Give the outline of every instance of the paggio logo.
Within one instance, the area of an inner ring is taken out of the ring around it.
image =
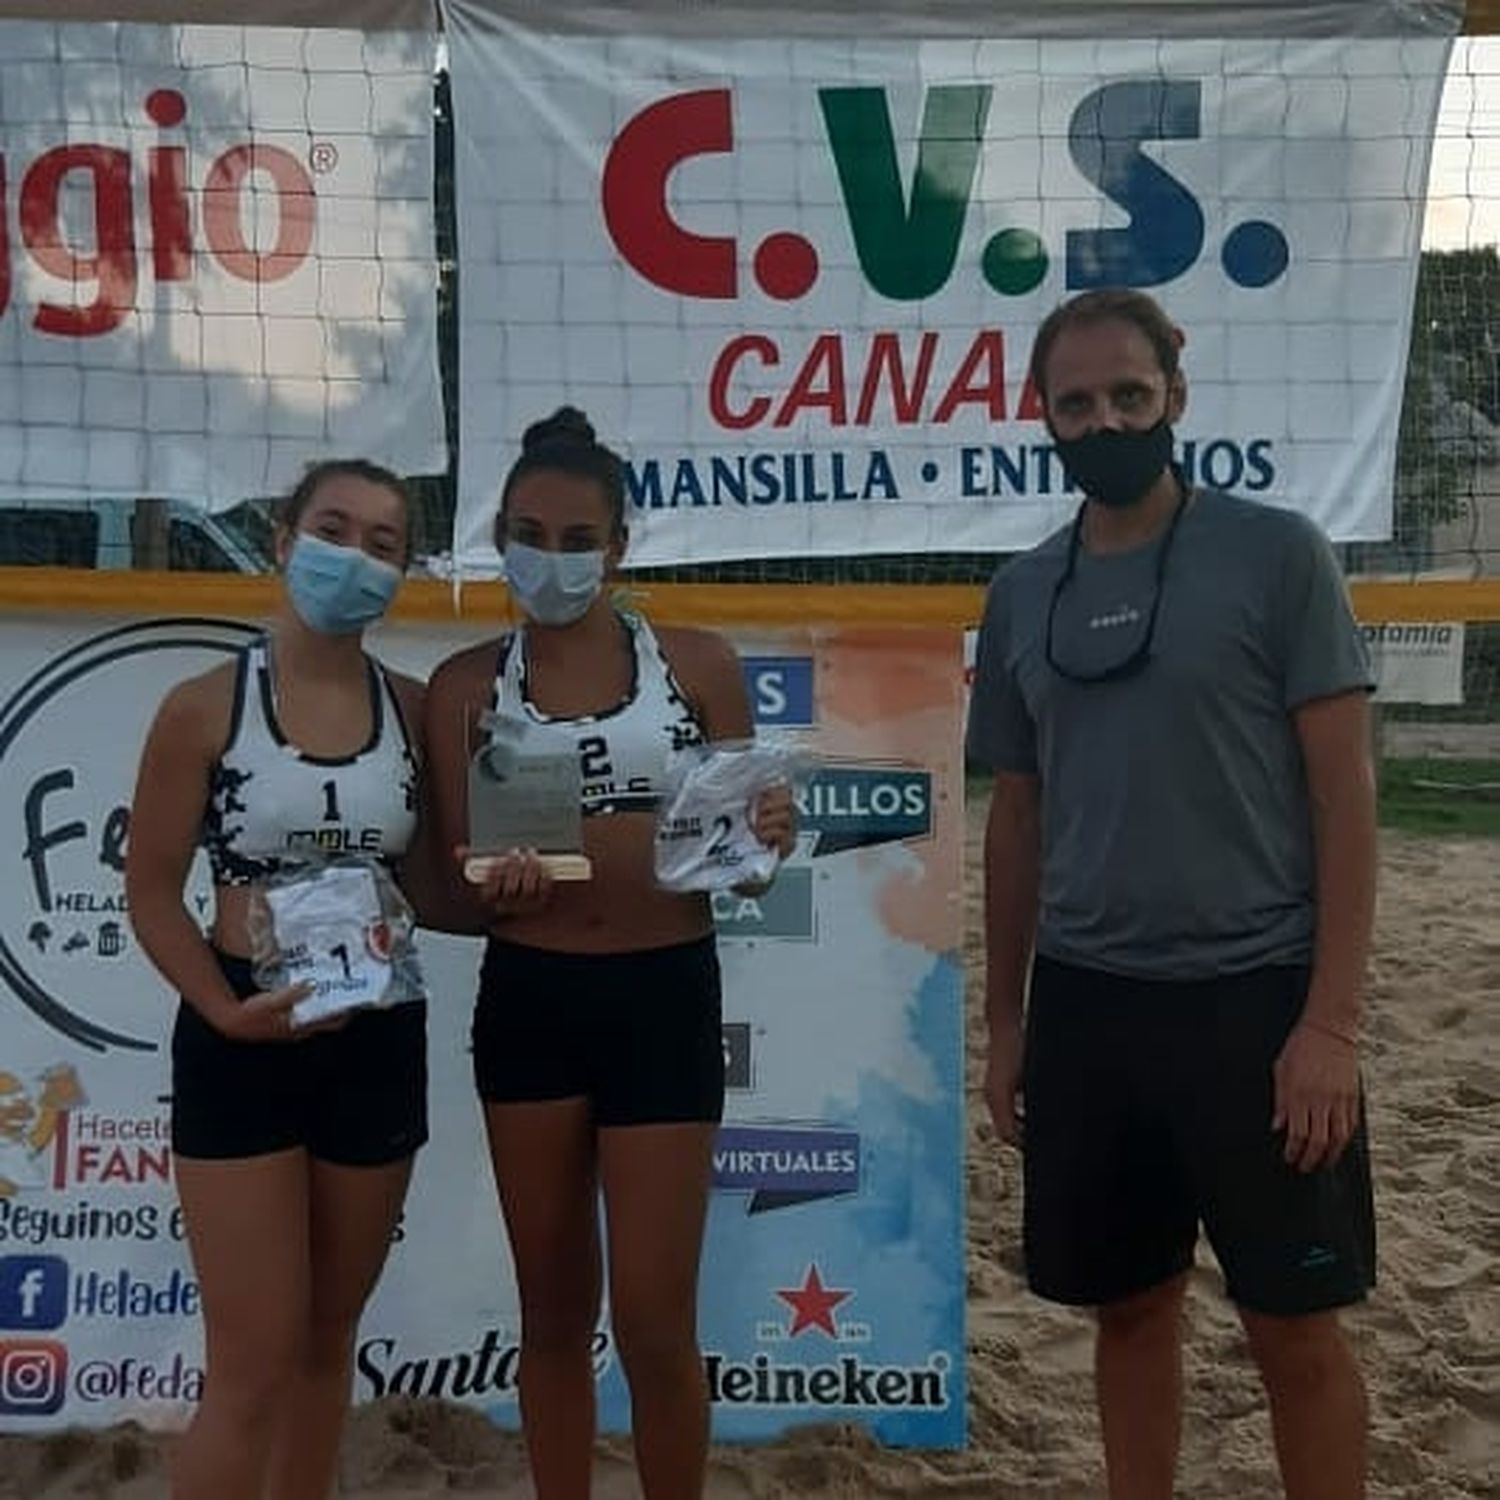
[[[125,148],[78,141],[53,147],[23,166],[0,154],[0,209],[6,204],[9,182],[16,182],[20,246],[40,272],[93,294],[73,304],[42,300],[35,309],[34,326],[43,333],[69,337],[94,337],[115,331],[135,307],[140,270],[136,225],[138,191],[142,184],[150,236],[150,273],[161,283],[190,281],[194,273],[195,243],[187,147],[166,139],[146,151],[143,173]],[[317,203],[310,171],[327,172],[337,164],[336,148],[325,142],[314,143],[306,165],[286,149],[261,141],[230,146],[210,162],[198,190],[202,239],[209,255],[228,275],[250,283],[271,283],[290,277],[310,255]],[[185,97],[174,89],[157,89],[145,97],[144,114],[165,133],[182,125],[188,112]],[[0,317],[7,311],[12,293],[12,251],[7,213],[0,213]],[[252,199],[257,217],[274,205],[275,238],[264,248],[247,237],[245,208]],[[73,194],[82,194],[83,214],[73,214]]]
[[[903,185],[887,93],[883,87],[831,87],[818,90],[822,119],[861,271],[875,292],[896,301],[920,301],[940,291],[953,276],[985,141],[994,90],[987,84],[945,84],[926,91],[911,183]],[[1088,93],[1073,110],[1067,137],[1077,171],[1126,216],[1119,228],[1068,230],[1062,272],[1069,292],[1109,286],[1152,287],[1173,281],[1199,262],[1205,246],[1204,212],[1191,189],[1145,153],[1149,143],[1202,137],[1201,85],[1198,80],[1151,78],[1112,81]],[[638,274],[664,291],[705,300],[739,297],[740,243],[733,237],[696,234],[675,217],[668,201],[668,183],[677,166],[697,157],[736,151],[732,89],[714,88],[677,94],[651,103],[624,125],[605,160],[602,188],[604,218],[619,253]],[[816,285],[820,271],[820,248],[796,229],[772,232],[755,248],[751,263],[755,283],[779,301],[801,299]],[[1051,269],[1049,251],[1035,231],[1001,226],[985,241],[978,270],[993,291],[1009,297],[1030,293]],[[1253,219],[1232,228],[1219,250],[1228,279],[1245,288],[1267,287],[1282,275],[1289,261],[1289,244],[1279,227]]]

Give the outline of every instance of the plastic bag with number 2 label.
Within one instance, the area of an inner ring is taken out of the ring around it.
[[[384,1007],[425,997],[426,988],[413,938],[414,916],[405,898],[383,866],[373,860],[343,858],[308,862],[271,878],[252,895],[248,921],[256,983],[269,991],[307,982],[313,990],[291,1010],[292,1025],[299,1028],[355,1009]]]
[[[655,874],[659,886],[678,892],[711,892],[770,882],[780,865],[779,854],[758,840],[749,823],[756,797],[775,786],[792,786],[806,770],[806,757],[782,745],[749,741],[714,742],[682,752],[675,760],[657,816],[655,844]]]

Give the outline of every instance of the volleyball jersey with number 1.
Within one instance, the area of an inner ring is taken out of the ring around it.
[[[322,757],[304,753],[288,741],[279,721],[267,639],[263,637],[248,646],[237,664],[229,740],[212,773],[201,835],[216,885],[244,885],[264,880],[279,872],[289,857],[314,851],[327,855],[366,855],[388,863],[404,853],[416,823],[417,763],[396,694],[383,668],[366,657],[372,726],[365,746],[347,757]]]

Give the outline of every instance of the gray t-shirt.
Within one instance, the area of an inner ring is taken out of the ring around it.
[[[1311,958],[1314,931],[1315,866],[1308,792],[1291,711],[1310,700],[1372,686],[1369,663],[1333,551],[1316,525],[1298,513],[1201,490],[1182,515],[1167,556],[1150,659],[1134,676],[1088,683],[1070,680],[1046,661],[1047,618],[1070,548],[1066,529],[1004,567],[992,581],[980,636],[968,731],[969,757],[997,770],[1039,775],[1042,857],[1038,952],[1055,959],[1133,977],[1188,980]],[[1080,548],[1073,578],[1056,601],[1052,659],[1075,677],[1098,673],[1129,657],[1146,637],[1162,539],[1125,553],[1094,557]]]

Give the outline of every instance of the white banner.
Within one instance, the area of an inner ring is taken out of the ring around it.
[[[1465,0],[1128,0],[1050,0],[1044,8],[1024,0],[930,0],[918,7],[901,0],[715,0],[712,5],[683,4],[683,0],[632,0],[628,6],[609,0],[572,0],[564,7],[547,0],[437,0],[445,13],[462,7],[478,23],[487,18],[562,31],[601,34],[659,33],[675,36],[850,36],[856,30],[866,37],[1027,37],[1109,39],[1147,35],[1169,37],[1340,37],[1457,34],[1465,19]],[[70,9],[107,3],[103,0],[62,0]],[[220,5],[226,0],[178,0],[200,6]],[[298,0],[275,0],[278,9]]]
[[[820,761],[802,801],[800,846],[764,898],[716,900],[723,974],[727,1101],[707,1230],[701,1324],[718,1435],[764,1438],[803,1422],[855,1421],[893,1445],[958,1446],[964,1438],[963,1104],[960,862],[963,842],[958,639],[950,633],[811,630],[738,639],[757,722],[805,745]],[[172,683],[221,662],[250,636],[246,625],[189,619],[126,622],[9,617],[1,630],[0,795],[0,846],[13,852],[9,879],[0,883],[0,1432],[139,1420],[155,1428],[181,1425],[203,1389],[201,1306],[172,1185],[168,1042],[176,1000],[140,952],[124,909],[122,869],[136,759],[155,706]],[[422,934],[428,980],[432,1141],[420,1154],[404,1218],[356,1347],[355,1396],[444,1396],[515,1426],[519,1309],[485,1151],[468,1044],[479,944]],[[478,631],[388,629],[375,646],[386,661],[420,676]],[[629,1405],[606,1317],[595,1342],[602,1426],[626,1431]],[[201,858],[189,878],[189,907],[205,917],[209,891]]]
[[[126,18],[138,23],[153,22],[265,26],[327,27],[334,24],[324,0],[51,0],[0,0],[0,17],[39,18],[54,20],[115,20]],[[339,0],[336,21],[340,29],[434,31],[436,16],[433,0]]]
[[[0,0],[0,17],[39,18],[54,20],[129,20],[140,23],[153,22],[266,26],[326,27],[334,24],[324,0],[51,0]],[[427,31],[435,30],[436,16],[433,0],[340,0],[336,22],[341,29]]]
[[[634,561],[652,563],[791,554],[1020,549],[1062,522],[1074,508],[1024,374],[1036,324],[1064,296],[1103,284],[1150,288],[1185,330],[1189,403],[1178,456],[1195,480],[1307,511],[1341,541],[1389,534],[1396,438],[1431,136],[1450,40],[1442,36],[1270,39],[938,40],[766,39],[656,36],[544,34],[460,0],[448,7],[457,129],[463,435],[457,551],[472,571],[495,565],[488,539],[498,485],[527,423],[566,400],[582,407],[629,458]]]
[[[1434,705],[1457,705],[1464,701],[1463,682],[1466,630],[1464,622],[1397,622],[1364,625],[1362,629],[1377,677],[1377,699],[1382,702]]]
[[[418,32],[11,21],[0,22],[0,494],[30,499],[165,496],[218,507],[283,491],[312,458],[363,455],[410,473],[441,471],[446,463],[437,361],[433,221],[433,36]]]

